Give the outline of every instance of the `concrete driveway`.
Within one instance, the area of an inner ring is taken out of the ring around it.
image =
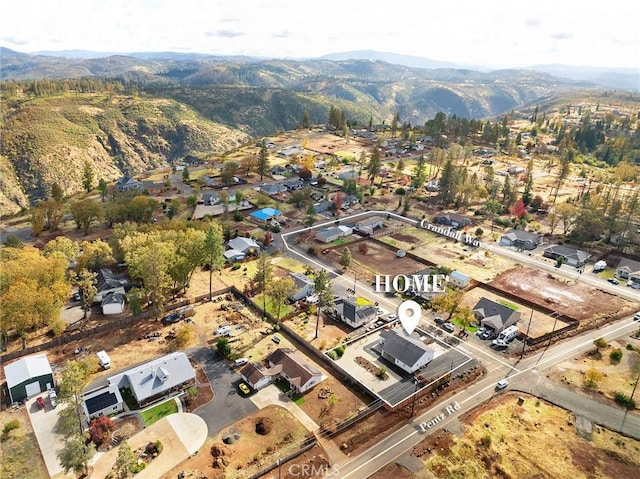
[[[56,426],[58,419],[58,412],[61,408],[61,406],[53,410],[44,392],[39,395],[45,399],[45,409],[39,409],[36,403],[37,396],[30,399],[25,403],[34,432],[47,469],[50,476],[65,477],[63,468],[60,464],[56,456],[56,452],[62,447],[65,436],[56,432]],[[75,477],[71,472],[68,477]]]
[[[203,347],[192,351],[190,356],[200,364],[208,378],[214,391],[214,400],[198,408],[193,412],[205,420],[208,428],[209,437],[214,437],[226,427],[257,411],[258,407],[248,398],[240,395],[237,386],[242,380],[240,374],[232,369],[218,352],[210,347]]]
[[[319,429],[319,426],[299,407],[274,384],[271,384],[251,396],[251,401],[256,404],[257,407],[261,409],[267,406],[272,405],[283,407],[293,414],[305,427],[308,431],[313,432]]]

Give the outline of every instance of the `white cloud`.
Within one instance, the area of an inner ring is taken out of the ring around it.
[[[640,67],[640,5],[626,0],[610,0],[596,8],[574,0],[541,0],[534,2],[460,0],[436,4],[420,0],[357,2],[338,0],[69,0],[22,0],[18,2],[4,2],[0,26],[3,33],[2,45],[22,51],[61,49],[78,49],[121,52],[178,50],[208,53],[312,57],[334,52],[367,49],[417,55],[452,62],[503,67],[550,63]]]

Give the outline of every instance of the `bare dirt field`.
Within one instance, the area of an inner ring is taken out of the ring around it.
[[[605,317],[617,318],[630,314],[634,311],[634,304],[598,289],[577,281],[561,278],[533,269],[524,267],[512,269],[501,274],[490,284],[495,287],[549,308],[580,321],[592,320]]]
[[[478,408],[464,419],[464,432],[459,438],[447,431],[437,431],[413,449],[413,454],[425,463],[426,467],[415,475],[394,463],[377,472],[371,479],[385,479],[389,477],[408,478],[492,478],[515,479],[527,477],[545,479],[579,479],[635,477],[640,466],[640,442],[617,434],[595,425],[591,434],[591,440],[585,439],[586,433],[577,433],[575,426],[575,419],[566,411],[527,395],[522,405],[517,404],[519,394],[506,394],[496,401]]]
[[[349,269],[355,269],[358,274],[358,278],[369,281],[373,281],[376,274],[388,275],[407,274],[412,274],[425,268],[425,265],[407,256],[403,257],[397,257],[393,251],[373,241],[367,241],[360,243],[353,243],[344,246],[349,248],[352,256],[352,264]],[[337,262],[342,251],[341,246],[332,250],[329,255],[329,259]],[[360,244],[366,244],[366,252],[362,252]]]
[[[20,409],[3,409],[0,413],[0,429],[4,429],[11,421],[17,421],[19,426],[7,434],[0,444],[0,476],[4,479],[27,479],[48,477],[48,473],[35,436],[25,407],[21,405]]]

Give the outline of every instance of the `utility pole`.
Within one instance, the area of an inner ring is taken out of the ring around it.
[[[525,337],[523,343],[520,359],[522,359],[524,355],[527,342],[529,338],[529,334],[533,313],[533,309],[531,309],[531,313],[526,332]]]
[[[625,411],[620,429],[621,434],[622,433],[624,424],[631,404],[632,404],[634,395],[639,381],[640,383],[640,372],[639,372],[637,377],[630,397],[629,402],[625,408]]]
[[[411,417],[413,417],[414,416],[416,400],[417,398],[417,393],[419,381],[414,377],[413,380],[415,385],[413,398],[411,412]]]

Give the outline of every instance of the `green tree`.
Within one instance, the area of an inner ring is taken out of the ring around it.
[[[260,176],[260,181],[262,181],[264,176],[269,169],[269,156],[265,140],[261,145],[258,157],[257,171]]]
[[[24,247],[24,243],[17,236],[13,235],[8,235],[5,240],[4,245],[4,246],[13,248],[17,248],[19,249]]]
[[[190,173],[188,167],[185,166],[182,172],[182,180],[185,184],[186,183],[190,181]]]
[[[352,256],[350,251],[349,248],[345,247],[342,251],[338,261],[340,265],[344,267],[345,269],[349,267],[352,261]]]
[[[93,188],[93,184],[95,177],[93,168],[89,162],[85,160],[84,164],[83,175],[83,179],[82,183],[85,190],[88,194]]]
[[[75,223],[76,223],[77,229],[82,229],[84,234],[87,235],[90,227],[92,223],[101,219],[103,214],[103,210],[101,206],[93,200],[89,199],[83,199],[71,203],[70,208],[70,212]]]
[[[311,227],[314,223],[316,219],[316,213],[314,207],[312,203],[309,203],[306,210],[304,220],[304,225],[307,227]]]
[[[238,166],[233,160],[225,162],[220,176],[220,180],[223,184],[227,186],[233,184],[234,180],[237,170]]]
[[[83,252],[77,258],[77,263],[76,267],[79,269],[88,269],[97,272],[100,268],[108,267],[116,263],[113,253],[112,247],[107,243],[102,240],[97,240],[95,241],[83,241],[80,245],[79,250]]]
[[[303,116],[302,123],[302,128],[306,129],[310,128],[311,124],[309,112],[307,111],[305,111]]]
[[[170,219],[174,218],[179,212],[181,207],[181,203],[179,199],[175,198],[174,198],[170,200],[166,210],[166,213],[169,218]]]
[[[207,229],[204,244],[204,253],[209,270],[209,298],[211,301],[212,295],[212,280],[213,270],[217,271],[221,270],[224,263],[224,241],[221,229],[219,225],[211,223]]]
[[[118,449],[118,453],[114,467],[114,474],[116,479],[126,479],[132,475],[132,469],[136,461],[135,457],[127,441],[121,443]]]
[[[76,435],[65,438],[62,448],[56,451],[56,456],[64,469],[65,473],[72,471],[76,474],[84,473],[86,476],[88,469],[88,461],[95,453],[95,448],[92,443],[85,445],[85,439]]]
[[[101,177],[98,183],[98,188],[100,192],[101,200],[101,201],[105,201],[108,195],[108,185],[105,179]]]
[[[270,256],[266,251],[263,251],[258,258],[257,263],[257,268],[253,278],[256,284],[258,284],[263,295],[263,311],[266,311],[266,298],[267,284],[272,281],[273,274]]]
[[[318,336],[319,320],[322,308],[330,304],[333,300],[333,288],[327,272],[325,269],[318,269],[314,275],[314,294],[318,297],[317,312],[315,335],[314,339],[317,339]]]
[[[420,155],[414,169],[414,174],[411,180],[411,185],[416,188],[423,187],[426,181],[427,175],[427,168],[426,161],[424,155]]]
[[[280,320],[282,308],[286,302],[295,292],[295,285],[291,276],[287,276],[268,283],[267,290],[272,302],[272,306],[275,308],[276,322]]]
[[[373,185],[375,179],[379,174],[381,172],[382,164],[381,160],[380,151],[378,148],[374,148],[373,152],[370,158],[366,169],[368,173],[368,177],[371,183],[369,184]]]
[[[229,341],[228,339],[224,337],[220,337],[219,339],[218,337],[216,344],[216,348],[220,354],[221,354],[225,357],[228,357],[231,352],[231,346],[229,345]]]

